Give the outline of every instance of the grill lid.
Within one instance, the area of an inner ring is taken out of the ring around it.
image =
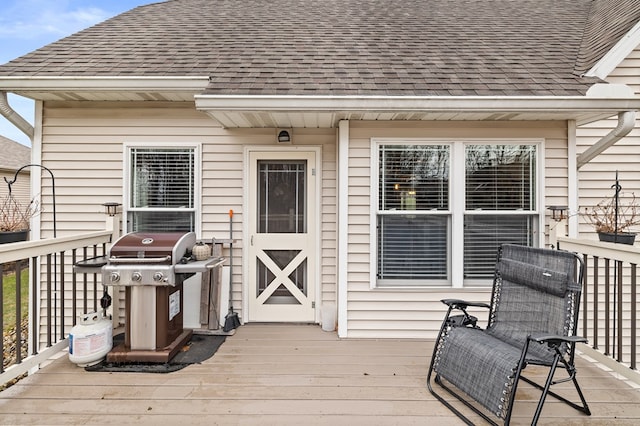
[[[178,262],[195,243],[195,234],[191,232],[186,233],[182,232],[162,233],[138,232],[134,232],[125,235],[118,239],[110,249],[109,256],[110,261],[142,259],[164,263],[174,264]]]

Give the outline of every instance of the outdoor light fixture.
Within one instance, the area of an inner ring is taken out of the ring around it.
[[[548,209],[551,210],[552,214],[552,219],[558,222],[562,220],[567,218],[566,211],[567,213],[568,207],[566,206],[549,206]]]
[[[103,204],[102,204],[105,208],[105,212],[108,216],[112,217],[116,215],[117,213],[118,208],[121,204],[114,202],[108,202]]]
[[[277,132],[277,139],[278,143],[292,143],[291,134],[292,133],[290,129],[279,129]]]

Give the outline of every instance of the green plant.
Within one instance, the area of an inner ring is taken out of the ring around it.
[[[40,206],[38,201],[34,198],[26,205],[14,197],[9,193],[0,202],[0,232],[11,232],[28,230],[30,226],[30,220],[40,212]]]
[[[3,334],[9,329],[15,327],[15,323],[17,307],[16,300],[16,276],[15,272],[6,274],[3,278],[3,323],[4,327]],[[21,289],[20,287],[21,301],[20,308],[23,317],[28,314],[29,275],[28,268],[21,271]]]
[[[613,197],[602,200],[591,209],[587,208],[583,215],[594,227],[597,232],[603,233],[628,232],[631,227],[640,224],[640,209],[637,203],[635,194],[631,192],[630,196],[625,196],[621,193],[617,208],[617,221],[616,218],[616,203]]]

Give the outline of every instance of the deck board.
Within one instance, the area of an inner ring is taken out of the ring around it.
[[[234,336],[229,337],[214,356],[201,364],[168,374],[87,372],[71,363],[64,354],[39,371],[0,393],[0,424],[109,424],[306,425],[415,425],[419,424],[460,425],[460,421],[431,396],[424,385],[433,342],[425,340],[339,340],[335,333],[323,332],[318,326],[296,325],[246,325],[239,328]],[[550,398],[547,402],[540,424],[638,424],[640,420],[640,392],[587,360],[578,359],[578,376],[593,413],[589,418]],[[512,424],[529,424],[539,393],[526,384],[519,388]],[[571,391],[570,385],[558,387],[561,393]],[[480,423],[478,417],[469,416]]]

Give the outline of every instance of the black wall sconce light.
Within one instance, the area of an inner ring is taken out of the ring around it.
[[[277,129],[276,133],[277,137],[277,142],[280,143],[292,143],[292,130],[290,129]]]

